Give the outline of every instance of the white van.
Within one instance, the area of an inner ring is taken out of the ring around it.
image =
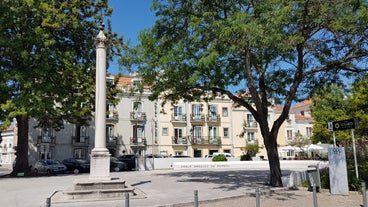
[[[212,154],[214,155],[212,156],[216,156],[221,154],[225,155],[225,157],[229,158],[233,158],[234,156],[230,153],[221,153],[217,152]]]

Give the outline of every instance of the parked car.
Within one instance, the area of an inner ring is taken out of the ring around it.
[[[216,156],[221,154],[225,155],[226,158],[233,158],[234,156],[230,153],[220,153],[216,152],[212,154],[214,155],[212,156]]]
[[[90,163],[86,160],[82,159],[70,158],[66,158],[68,159],[64,159],[62,162],[67,168],[67,170],[72,172],[76,174],[85,172],[89,172],[90,170]]]
[[[67,167],[59,161],[57,160],[49,159],[47,160],[41,160],[36,162],[34,166],[34,172],[37,173],[55,174],[60,173],[65,173],[67,169]]]
[[[155,154],[147,154],[146,153],[145,158],[168,158],[168,156],[167,155]]]
[[[131,170],[136,168],[136,155],[132,154],[125,154],[127,155],[122,155],[116,158],[118,159],[118,160],[123,162],[127,164],[128,168],[128,170]]]
[[[114,171],[117,172],[121,171],[128,170],[128,165],[125,163],[120,161],[116,158],[114,157],[110,157],[110,171]]]

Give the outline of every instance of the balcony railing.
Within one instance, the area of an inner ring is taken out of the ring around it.
[[[187,118],[186,119],[186,114],[176,115],[176,117],[173,113],[171,116],[171,122],[186,122]]]
[[[258,127],[258,123],[256,121],[250,120],[251,121],[248,120],[246,121],[245,122],[245,127],[248,128],[257,128]]]
[[[130,144],[132,145],[136,145],[143,146],[147,145],[145,137],[141,137],[139,138],[135,137],[131,137],[130,140]]]
[[[221,118],[220,115],[206,115],[206,121],[210,123],[219,123],[221,122]]]
[[[113,113],[108,115],[106,118],[106,123],[117,123],[119,119],[118,113],[117,112],[113,112]]]
[[[258,140],[256,139],[247,139],[246,141],[246,145],[258,145]]]
[[[72,145],[75,146],[88,146],[89,144],[89,136],[79,136],[81,137],[72,136]]]
[[[192,137],[192,141],[191,139],[193,145],[221,145],[221,137],[217,136],[218,137],[200,136],[196,136]]]
[[[110,146],[113,147],[117,145],[117,137],[108,137],[106,140],[106,146]]]
[[[146,115],[146,113],[144,112],[130,112],[130,120],[133,121],[139,121],[143,122],[143,121],[147,120]]]
[[[198,122],[196,123],[201,122],[203,122],[201,123],[205,122],[205,116],[202,114],[197,115],[193,114],[191,114],[191,118],[190,121],[193,122]]]
[[[172,144],[175,145],[186,145],[187,143],[187,137],[174,137],[173,135],[172,140]]]
[[[50,144],[55,144],[55,138],[57,137],[53,136],[38,136],[37,139],[38,137],[37,142],[37,144],[47,143]]]

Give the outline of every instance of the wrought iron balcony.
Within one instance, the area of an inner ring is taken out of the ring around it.
[[[146,120],[147,120],[146,113],[144,112],[130,112],[130,120],[133,121],[142,122]]]
[[[191,140],[193,145],[221,145],[221,137],[217,136],[218,137],[206,136],[193,136]]]
[[[141,146],[145,146],[147,145],[146,140],[146,138],[144,137],[138,137],[140,138],[136,137],[131,137],[130,140],[130,144],[132,145]]]
[[[82,136],[78,137],[76,136],[72,136],[72,145],[76,147],[77,146],[85,147],[89,145],[89,136]]]
[[[55,141],[56,137],[54,136],[38,136],[37,138],[37,142],[38,146],[40,144],[46,144],[55,145]]]
[[[186,114],[176,115],[176,117],[173,113],[171,116],[171,122],[186,122],[187,118],[186,119]]]
[[[193,123],[204,123],[205,121],[205,116],[202,114],[191,114],[191,119],[189,120]]]
[[[113,147],[117,146],[117,137],[107,137],[106,142],[106,146],[109,147]]]
[[[246,141],[246,145],[258,145],[258,140],[256,139],[247,139]]]
[[[172,139],[172,144],[175,145],[187,145],[187,137],[177,137],[173,136]]]
[[[221,122],[221,118],[220,115],[206,115],[206,121],[209,123],[219,123]]]
[[[118,113],[116,112],[112,112],[112,114],[107,115],[106,118],[106,122],[107,124],[111,123],[109,124],[113,123],[117,123],[119,119]]]
[[[258,123],[256,121],[252,120],[246,120],[245,123],[244,122],[246,128],[257,128],[258,127]]]

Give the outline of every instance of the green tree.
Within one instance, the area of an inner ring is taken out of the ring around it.
[[[182,98],[191,101],[205,97],[205,101],[211,99],[211,95],[225,94],[236,103],[250,111],[259,124],[267,152],[270,168],[270,185],[281,186],[281,172],[277,146],[277,135],[281,125],[287,117],[293,101],[306,96],[310,90],[321,84],[339,80],[339,74],[364,70],[367,62],[367,2],[338,0],[334,1],[300,0],[295,1],[265,0],[260,1],[254,0],[154,0],[152,8],[156,11],[157,20],[153,28],[140,32],[140,44],[128,51],[120,60],[121,64],[128,68],[136,68],[148,84],[152,84],[153,94],[152,98],[161,98],[167,101],[175,101]],[[283,103],[283,111],[271,127],[268,123],[268,107],[276,103]],[[241,89],[236,92],[230,89],[234,86]]]
[[[346,98],[346,94],[342,88],[335,84],[327,85],[316,93],[313,98],[313,104],[311,109],[314,122],[313,129],[313,134],[311,138],[313,143],[321,142],[324,143],[333,143],[333,134],[329,131],[328,127],[328,123],[352,118],[348,112],[349,108],[349,104]],[[335,131],[336,141],[340,141],[344,140],[348,137],[351,137],[348,131]]]
[[[353,85],[351,94],[348,98],[349,110],[350,118],[357,118],[358,120],[358,129],[356,130],[357,138],[360,139],[367,140],[368,138],[368,77],[366,76],[360,80],[356,81]]]
[[[63,1],[57,0],[52,1],[46,0],[1,0],[0,5],[0,87],[1,95],[0,102],[1,106],[0,119],[3,126],[9,125],[11,118],[16,118],[18,126],[18,140],[16,152],[17,158],[13,174],[20,172],[29,173],[28,152],[28,122],[30,118],[38,120],[38,127],[47,128],[62,129],[64,121],[81,125],[88,125],[94,106],[95,49],[94,40],[98,32],[98,26],[103,17],[111,15],[112,9],[108,7],[108,0],[86,0],[82,1],[76,0]],[[120,41],[116,34],[111,32],[109,24],[109,32],[105,35],[110,39],[108,53],[110,58],[115,54],[120,52]]]

